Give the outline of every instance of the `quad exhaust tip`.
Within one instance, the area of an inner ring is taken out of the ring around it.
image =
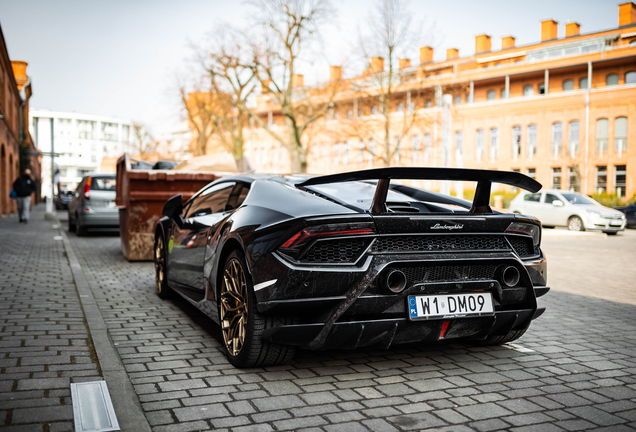
[[[512,287],[518,284],[520,279],[520,274],[517,268],[512,266],[508,266],[503,269],[501,276],[501,282],[508,287]]]
[[[406,286],[406,275],[402,271],[398,270],[390,270],[384,278],[384,283],[387,288],[393,292],[398,293],[402,291]]]

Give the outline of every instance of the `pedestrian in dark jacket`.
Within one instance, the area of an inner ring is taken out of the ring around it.
[[[20,223],[28,223],[31,199],[31,195],[35,190],[35,184],[31,176],[31,171],[27,168],[22,175],[16,179],[12,186],[17,196],[18,213],[20,221]]]

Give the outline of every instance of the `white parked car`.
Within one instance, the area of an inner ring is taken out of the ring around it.
[[[535,216],[541,221],[542,225],[547,227],[564,226],[573,231],[600,230],[608,234],[614,234],[625,229],[626,219],[622,212],[603,206],[591,198],[576,192],[572,192],[557,190],[547,190],[536,193],[522,192],[511,201],[509,210],[514,213]]]

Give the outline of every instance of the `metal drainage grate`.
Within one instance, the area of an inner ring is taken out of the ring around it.
[[[73,407],[75,427],[75,432],[96,432],[119,431],[119,426],[110,397],[108,389],[105,381],[93,381],[95,382],[71,383],[71,392]]]

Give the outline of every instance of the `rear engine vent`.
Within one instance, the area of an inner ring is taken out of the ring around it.
[[[495,278],[496,265],[484,264],[478,265],[458,265],[442,266],[420,267],[412,267],[396,268],[405,274],[409,285],[427,282],[446,282],[488,280]]]
[[[511,236],[508,238],[515,252],[521,257],[533,256],[535,253],[533,246],[532,238],[515,237]]]
[[[372,248],[373,252],[422,252],[455,251],[496,250],[508,250],[510,249],[503,236],[482,235],[460,235],[456,236],[452,235],[408,236],[402,235],[400,236],[393,236],[379,237],[375,242]]]
[[[301,262],[314,263],[354,263],[364,251],[368,245],[370,240],[366,239],[358,239],[346,238],[348,239],[326,240],[317,241],[300,260]]]

